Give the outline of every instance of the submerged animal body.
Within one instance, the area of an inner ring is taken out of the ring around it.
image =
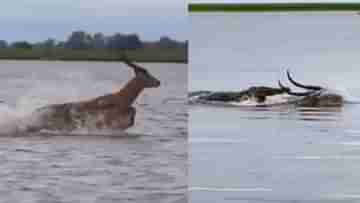
[[[289,80],[293,85],[307,90],[306,92],[293,92],[290,88],[283,85],[280,81],[279,79],[278,83],[279,87],[283,90],[288,94],[293,96],[296,97],[295,103],[297,106],[304,107],[339,107],[343,106],[344,102],[345,102],[343,96],[320,86],[305,85],[298,82],[293,79],[290,74],[288,70],[287,72],[287,76]]]
[[[72,131],[77,129],[100,130],[104,129],[119,130],[124,130],[134,125],[135,119],[136,111],[134,107],[122,108],[115,105],[109,106],[103,109],[85,109],[81,104],[77,103],[66,103],[64,104],[56,104],[44,107],[37,110],[31,115],[37,118],[32,124],[27,127],[27,131],[38,131],[43,129],[53,131]]]
[[[344,102],[344,98],[340,95],[338,94],[325,91],[318,93],[313,94],[315,95],[304,96],[304,97],[297,100],[296,101],[296,105],[302,107],[339,107],[343,106]]]
[[[302,88],[308,90],[304,92],[293,92],[290,88],[285,86],[279,81],[278,82],[279,88],[259,86],[251,87],[245,90],[237,92],[222,92],[200,91],[191,93],[190,97],[194,99],[190,99],[190,103],[194,103],[217,104],[221,103],[224,104],[240,104],[244,103],[248,101],[253,101],[252,105],[257,106],[268,106],[282,104],[292,104],[301,107],[341,107],[344,103],[344,98],[339,94],[332,92],[325,88],[317,86],[304,85],[298,82],[293,79],[287,70],[287,76],[290,82],[297,87]],[[282,101],[274,102],[269,102],[270,98],[277,97],[275,96],[281,97]]]
[[[128,82],[122,89],[115,93],[102,96],[86,101],[72,102],[61,104],[55,104],[39,108],[31,114],[34,121],[26,127],[28,131],[50,130],[61,131],[72,131],[78,129],[99,129],[124,130],[134,125],[136,112],[135,108],[132,105],[136,99],[145,88],[152,88],[160,86],[160,81],[153,76],[145,69],[125,59],[125,63],[135,71],[135,77]]]

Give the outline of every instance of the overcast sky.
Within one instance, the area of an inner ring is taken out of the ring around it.
[[[112,34],[116,32],[129,33],[138,33],[142,39],[149,40],[155,40],[164,34],[180,40],[187,40],[187,29],[186,4],[184,0],[152,0],[150,1],[140,0],[57,0],[53,1],[49,0],[18,0],[14,1],[3,1],[0,8],[0,24],[2,28],[0,34],[0,39],[4,39],[9,41],[22,40],[36,41],[43,40],[49,37],[55,38],[59,40],[63,40],[73,31],[81,29],[92,33],[100,31],[106,34]]]

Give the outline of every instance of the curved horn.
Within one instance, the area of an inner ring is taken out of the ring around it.
[[[283,90],[287,92],[290,91],[290,88],[287,87],[282,84],[280,80],[278,80],[278,84],[281,90]]]
[[[133,69],[136,75],[141,72],[147,74],[148,74],[147,70],[144,68],[136,64],[135,64],[129,60],[129,58],[124,54],[123,53],[122,59],[124,63]]]
[[[313,92],[306,92],[302,93],[296,92],[292,92],[290,88],[283,85],[280,81],[281,80],[278,80],[278,84],[281,89],[282,90],[286,92],[288,94],[294,96],[307,96],[311,94]]]
[[[304,85],[297,82],[291,77],[289,70],[285,71],[287,72],[287,76],[290,82],[294,85],[298,87],[311,90],[315,90],[317,91],[323,89],[322,87],[318,86],[316,86]]]

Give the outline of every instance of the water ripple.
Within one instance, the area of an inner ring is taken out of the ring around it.
[[[208,187],[189,187],[189,191],[199,191],[216,192],[270,192],[273,190],[269,188],[256,187],[254,188],[226,188]]]

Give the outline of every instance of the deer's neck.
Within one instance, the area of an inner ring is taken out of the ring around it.
[[[140,78],[135,77],[126,84],[121,90],[117,92],[113,95],[116,103],[123,105],[125,107],[131,106],[134,102],[136,99],[144,89],[145,88],[144,83],[144,82],[139,79]]]
[[[122,89],[117,92],[107,95],[101,96],[89,101],[83,102],[80,103],[80,107],[86,109],[100,109],[110,105],[117,105],[117,106],[125,109],[131,106],[139,95],[144,89],[145,87],[144,82],[140,79],[136,77],[132,79],[122,88]]]

